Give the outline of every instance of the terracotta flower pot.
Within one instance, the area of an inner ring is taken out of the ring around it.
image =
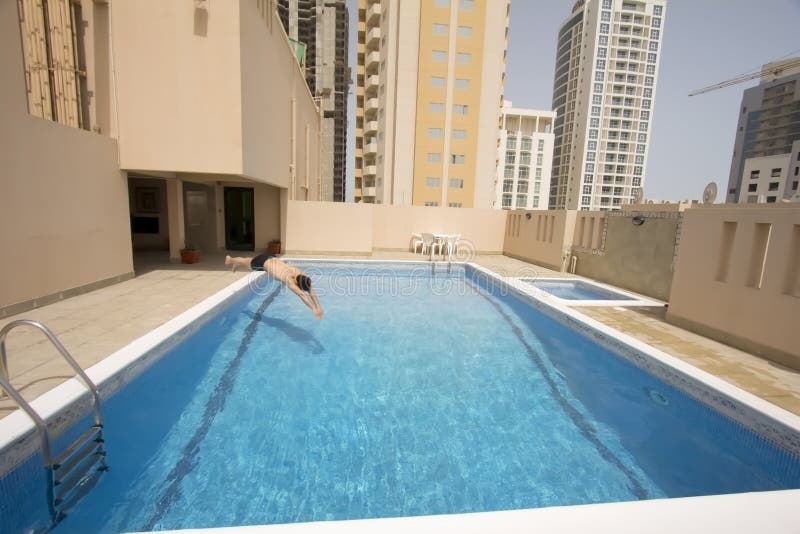
[[[183,249],[180,251],[181,257],[181,262],[184,264],[191,264],[196,263],[200,261],[200,254],[198,250],[194,249]]]

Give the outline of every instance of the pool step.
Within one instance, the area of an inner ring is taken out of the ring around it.
[[[54,460],[52,470],[52,506],[56,516],[56,521],[62,519],[73,505],[95,485],[101,474],[108,469],[105,460],[106,453],[104,448],[103,429],[102,425],[95,424],[91,427]]]

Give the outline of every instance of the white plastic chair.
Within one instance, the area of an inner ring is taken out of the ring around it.
[[[436,241],[432,233],[422,233],[421,236],[423,243],[422,253],[426,255],[426,250],[430,251],[431,256],[433,256],[435,250],[438,248],[441,253],[441,244]]]
[[[420,252],[424,254],[424,242],[422,238],[421,234],[415,233],[412,236],[412,241],[413,251],[416,255],[417,249],[420,246],[421,250]]]
[[[461,234],[456,234],[454,235],[449,235],[446,239],[444,243],[448,260],[448,261],[452,261],[453,253],[457,252],[457,249]]]

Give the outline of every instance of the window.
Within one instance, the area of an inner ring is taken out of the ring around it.
[[[472,37],[473,31],[472,27],[470,26],[458,26],[457,31],[459,37],[467,38]]]
[[[23,46],[23,58],[28,98],[28,111],[31,115],[76,128],[89,128],[85,67],[83,44],[84,25],[71,22],[83,20],[80,3],[72,1],[46,2],[28,0],[20,3],[20,8],[26,11],[26,19],[21,26],[23,40],[36,44],[32,47]],[[55,54],[45,53],[46,43],[52,43]],[[88,10],[92,3],[84,3]]]
[[[443,130],[440,128],[428,128],[428,136],[431,138],[441,138],[443,134]]]
[[[594,171],[594,164],[592,163],[586,163],[585,167],[585,171],[588,173],[593,173]]]
[[[657,59],[657,54],[655,53],[648,53],[647,60],[648,63],[656,63]]]
[[[604,23],[600,25],[600,33],[603,34],[607,35],[609,32],[609,24],[605,23]]]
[[[751,171],[750,179],[758,179],[760,175],[760,170],[753,170],[755,171]]]
[[[590,185],[584,185],[582,189],[583,194],[585,194],[590,195],[592,192],[592,186]]]
[[[504,192],[508,193],[513,192],[513,181],[511,180],[505,180],[503,184],[503,192]]]
[[[594,86],[594,92],[598,93],[602,93],[603,91],[603,84],[601,83],[595,83]]]
[[[597,142],[595,141],[589,141],[587,145],[588,150],[596,150],[597,148]]]
[[[433,26],[433,34],[436,35],[447,35],[448,33],[448,25],[446,24],[434,23]]]
[[[651,41],[649,44],[649,50],[652,51],[657,51],[658,49],[658,42],[656,41]]]
[[[775,203],[777,199],[777,197],[773,196],[768,196],[766,200],[767,203]]]
[[[645,86],[652,87],[654,83],[654,78],[651,76],[646,76],[645,79]]]
[[[460,129],[455,129],[452,131],[452,135],[453,139],[460,140],[466,139],[467,135],[466,130]]]
[[[445,85],[446,81],[444,77],[439,77],[433,76],[435,77],[431,77],[431,86],[435,88],[441,88],[445,87]]]
[[[430,113],[443,113],[444,111],[444,105],[443,103],[439,103],[432,102],[430,105],[429,109]]]
[[[526,151],[530,151],[532,148],[532,139],[529,137],[523,137],[521,141],[521,150]]]
[[[596,129],[590,129],[589,132],[589,139],[597,139],[598,137],[598,130]]]
[[[587,184],[591,184],[593,181],[593,175],[589,174],[585,174],[584,179],[584,183]]]
[[[607,56],[607,48],[601,47],[602,48],[598,48],[598,57],[601,58],[606,58]]]
[[[639,131],[644,132],[646,132],[648,129],[648,123],[646,122],[641,122],[639,126]]]
[[[586,205],[590,204],[591,201],[591,197],[589,196],[582,196],[582,204]]]
[[[502,207],[505,208],[510,208],[512,205],[512,196],[509,194],[504,194],[502,198]]]
[[[531,158],[531,154],[528,152],[521,152],[520,155],[520,164],[523,165],[530,165]]]
[[[598,128],[599,126],[599,119],[595,118],[592,118],[590,121],[590,127],[594,128]]]
[[[642,167],[640,166],[635,166],[634,169],[634,175],[639,176],[643,175],[642,174]]]
[[[454,113],[458,115],[467,115],[468,113],[468,105],[458,104],[454,104],[453,109]]]
[[[601,107],[599,106],[592,106],[591,111],[591,115],[594,116],[598,116],[600,115]]]
[[[596,153],[594,152],[587,152],[587,158],[586,156],[587,161],[595,161],[596,155]],[[611,156],[613,155],[607,155],[607,158]]]
[[[594,95],[592,98],[592,103],[596,105],[598,105],[602,104],[602,96],[600,95]]]
[[[779,182],[771,182],[768,187],[768,191],[777,191],[779,188]]]
[[[473,10],[474,8],[474,0],[460,0],[460,4],[459,5],[461,10]]]
[[[599,45],[602,46],[607,46],[608,44],[608,36],[600,36],[598,42]]]
[[[435,207],[439,206],[439,202],[437,201],[425,201],[424,204],[425,206],[430,207]]]
[[[646,150],[646,146],[642,144],[638,144],[640,145],[637,145],[636,152],[638,154],[644,154]]]
[[[456,79],[455,82],[455,87],[458,89],[469,89],[470,85],[470,80],[468,79]]]
[[[455,189],[463,189],[464,185],[464,180],[460,178],[451,178],[449,181],[449,187]]]
[[[469,53],[458,52],[456,55],[456,61],[461,64],[469,64],[471,61],[471,54]]]
[[[640,133],[638,136],[638,142],[642,143],[646,143],[647,139],[647,134]]]
[[[529,182],[525,181],[522,181],[517,183],[517,193],[523,194],[527,194],[528,192],[529,186]]]
[[[650,33],[650,39],[657,40],[660,38],[660,34],[659,30],[653,29]]]
[[[446,62],[447,60],[447,55],[446,51],[437,50],[433,50],[432,53],[432,58],[434,62]]]
[[[521,165],[519,168],[518,177],[521,180],[528,180],[530,176],[530,167]]]
[[[430,163],[437,163],[441,162],[441,153],[427,153],[427,161]]]
[[[544,144],[545,144],[544,140],[540,139],[539,141],[538,139],[538,151],[543,151],[544,149]]]
[[[773,168],[771,171],[771,177],[779,177],[781,174],[781,169],[779,168]]]
[[[652,26],[655,28],[660,28],[661,24],[661,18],[655,17],[652,20]]]
[[[611,15],[610,11],[602,11],[601,14],[601,20],[606,22],[610,21]]]
[[[752,183],[748,185],[748,192],[756,192],[758,184],[756,183]]]
[[[527,195],[518,195],[517,198],[516,207],[521,208],[522,208],[526,207],[527,201]]]
[[[661,6],[654,6],[653,11],[654,16],[661,16],[663,7]]]
[[[465,162],[465,155],[461,154],[452,154],[451,157],[451,163],[456,164],[464,164]]]
[[[602,71],[597,71],[595,74],[595,81],[603,81],[604,79],[604,72]]]
[[[648,65],[647,64],[645,73],[648,75],[655,75],[655,65]]]
[[[505,163],[508,164],[514,164],[516,160],[516,154],[515,152],[507,151],[505,157]]]
[[[514,166],[512,165],[506,165],[504,171],[504,178],[513,178],[514,176]]]
[[[605,9],[611,9],[612,5],[612,0],[603,0],[602,8]]]
[[[792,191],[794,191],[798,190],[798,181],[793,181],[792,184]]]
[[[509,136],[507,139],[507,149],[511,150],[516,149],[517,143],[516,145],[517,138],[515,137]]]
[[[647,99],[643,99],[642,102],[642,107],[645,109],[650,109],[651,105],[651,100]]]
[[[652,98],[652,89],[650,88],[645,88],[643,91],[643,97],[646,98]]]
[[[455,208],[460,208],[462,207],[462,203],[460,202],[449,202],[448,205],[448,207]]]
[[[440,178],[438,177],[426,177],[426,187],[436,188],[440,187]]]

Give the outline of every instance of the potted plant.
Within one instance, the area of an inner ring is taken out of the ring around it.
[[[200,261],[200,254],[198,249],[191,244],[187,243],[184,248],[180,250],[181,258],[181,263],[186,264],[192,264],[196,263]]]
[[[276,239],[272,240],[268,243],[268,253],[272,255],[277,255],[281,253],[281,244],[280,240]]]

